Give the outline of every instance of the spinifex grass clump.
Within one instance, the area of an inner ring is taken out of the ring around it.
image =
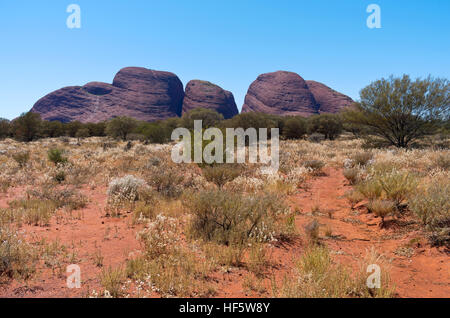
[[[349,181],[350,185],[355,185],[359,180],[359,170],[356,168],[347,168],[343,170],[343,174],[345,178]]]
[[[48,151],[48,159],[53,163],[56,165],[59,164],[63,164],[67,162],[68,160],[67,158],[63,156],[63,150],[57,148],[53,148]]]
[[[442,245],[450,245],[450,185],[448,180],[443,179],[424,187],[409,197],[409,208],[422,222],[430,233],[430,238],[432,243],[437,246]]]
[[[382,222],[381,221],[380,227],[383,227],[385,223],[385,217],[392,215],[396,210],[396,203],[392,201],[388,200],[384,200],[374,199],[376,200],[371,200],[367,205],[368,210],[373,213],[377,216],[381,218]]]

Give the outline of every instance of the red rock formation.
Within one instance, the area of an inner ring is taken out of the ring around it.
[[[31,111],[41,114],[42,118],[46,120],[59,120],[65,122],[77,120],[83,122],[97,122],[120,116],[126,116],[146,121],[153,121],[181,115],[184,93],[182,84],[178,77],[173,73],[150,70],[144,68],[130,67],[123,69],[117,73],[112,84],[93,82],[89,83],[82,87],[80,86],[66,87],[51,93],[40,99],[33,107]]]
[[[241,112],[260,112],[278,115],[293,115],[308,116],[318,114],[318,107],[313,95],[310,91],[304,79],[295,73],[283,71],[278,72],[262,74],[251,85],[245,98],[245,102]]]
[[[239,113],[235,102],[233,94],[210,82],[197,80],[192,80],[186,85],[185,96],[183,102],[183,113],[184,113],[196,108],[205,108],[214,110],[222,114],[225,119],[231,118]]]
[[[337,113],[344,109],[353,105],[354,101],[349,97],[336,91],[325,85],[321,83],[314,81],[306,81],[306,82],[316,101],[318,105],[319,111],[321,113]]]

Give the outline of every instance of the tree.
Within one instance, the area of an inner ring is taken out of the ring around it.
[[[43,121],[41,126],[42,132],[42,136],[44,137],[48,137],[52,138],[62,136],[64,133],[64,128],[62,123],[58,121]]]
[[[202,120],[202,127],[205,128],[215,127],[220,122],[224,119],[223,115],[215,111],[210,109],[200,108],[195,108],[186,113],[182,117],[182,127],[189,129],[194,129],[194,120]]]
[[[65,134],[71,137],[75,137],[76,134],[79,129],[82,128],[83,124],[81,122],[77,121],[72,121],[74,122],[69,122],[65,124]]]
[[[137,126],[137,122],[135,119],[127,117],[116,117],[108,122],[106,125],[106,129],[105,130],[106,134],[112,137],[117,138],[121,138],[122,140],[126,140],[127,135],[132,132]]]
[[[11,124],[10,126],[10,121],[6,119],[2,118],[0,118],[0,139],[2,139],[8,137],[10,134]]]
[[[83,127],[79,129],[78,130],[75,135],[75,136],[78,140],[85,138],[90,137],[90,132],[88,128],[87,127]]]
[[[343,127],[342,121],[339,115],[335,114],[322,114],[320,115],[316,115],[309,118],[308,123],[308,131],[310,134],[315,133],[319,133],[324,135],[326,139],[333,140],[339,136],[342,133]]]
[[[32,112],[27,112],[29,113],[24,113],[19,117],[12,121],[12,133],[15,138],[21,141],[29,142],[39,137],[40,135],[42,121],[40,115]]]
[[[298,139],[303,138],[307,131],[306,122],[305,118],[297,116],[295,117],[290,117],[286,118],[283,129],[283,136],[288,139]]]
[[[357,109],[348,111],[344,114],[344,118],[347,122],[359,125],[367,129],[368,135],[380,137],[390,144],[397,147],[406,148],[413,142],[426,136],[435,133],[441,123],[449,118],[450,107],[449,91],[450,85],[448,80],[429,77],[423,80],[419,79],[412,81],[407,74],[400,78],[389,77],[388,79],[382,79],[372,83],[360,92],[360,102],[356,104]]]

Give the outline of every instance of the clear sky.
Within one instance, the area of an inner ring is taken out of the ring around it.
[[[30,109],[37,100],[53,90],[72,85],[82,85],[91,81],[111,82],[116,72],[125,66],[138,66],[174,72],[185,84],[192,79],[209,80],[232,92],[240,109],[248,87],[259,74],[279,70],[294,71],[306,79],[317,80],[356,99],[361,89],[372,81],[385,76],[407,74],[417,77],[433,76],[450,78],[450,0],[193,0],[0,0],[0,117],[11,119]],[[373,2],[381,7],[381,29],[368,29],[366,7]],[[73,3],[81,7],[81,29],[69,29],[66,25],[68,5]]]

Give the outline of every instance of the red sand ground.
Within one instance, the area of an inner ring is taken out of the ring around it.
[[[298,194],[290,198],[292,206],[302,211],[296,218],[295,223],[301,234],[305,225],[312,221],[311,208],[319,204],[321,212],[315,217],[324,229],[328,225],[332,230],[333,238],[323,239],[327,246],[336,253],[334,259],[354,267],[371,247],[392,261],[390,271],[392,283],[396,286],[397,297],[450,297],[450,255],[448,250],[430,247],[420,227],[414,224],[406,225],[408,218],[395,222],[387,222],[386,228],[379,229],[379,219],[368,213],[361,207],[351,212],[350,204],[342,197],[350,188],[340,170],[328,169],[326,175],[311,180],[306,190],[299,190]],[[125,215],[121,218],[106,218],[103,210],[106,202],[106,188],[84,189],[91,201],[84,210],[73,212],[73,219],[60,221],[53,219],[49,227],[24,226],[21,231],[30,241],[40,238],[46,238],[49,242],[56,240],[67,246],[69,254],[75,253],[74,262],[82,267],[82,289],[67,289],[65,271],[53,273],[51,269],[42,269],[30,280],[25,282],[13,281],[5,285],[0,285],[0,297],[86,297],[92,289],[101,290],[98,277],[102,269],[95,265],[94,255],[100,251],[104,259],[104,267],[122,265],[135,252],[139,251],[140,246],[136,238],[137,227],[131,226],[130,215]],[[248,272],[243,269],[235,269],[225,273],[211,273],[211,279],[214,283],[216,292],[215,297],[271,297],[270,277],[275,277],[278,282],[292,269],[295,259],[300,257],[305,248],[305,243],[299,238],[289,243],[276,245],[270,249],[271,266],[267,270],[267,278],[264,282],[267,291],[262,293],[245,291],[241,283]],[[7,207],[7,202],[24,192],[23,187],[12,191],[7,195],[0,196],[0,207]],[[409,244],[414,252],[412,256],[402,256],[394,253],[398,248]],[[332,211],[332,218],[328,216],[328,211]]]

